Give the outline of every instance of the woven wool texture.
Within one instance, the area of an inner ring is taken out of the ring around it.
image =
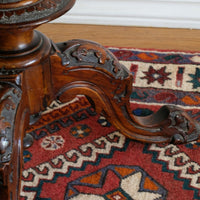
[[[24,150],[24,170],[22,175],[21,188],[21,200],[125,200],[187,200],[200,199],[200,141],[196,141],[191,143],[182,145],[162,144],[144,144],[127,138],[121,133],[103,116],[96,113],[85,96],[77,96],[74,100],[65,104],[61,104],[55,101],[43,113],[41,119],[27,130],[34,138],[34,144],[28,149]],[[200,62],[200,53],[194,53],[167,51],[146,50],[122,48],[110,48],[114,55],[129,69],[133,76],[133,88],[130,100],[132,110],[134,115],[148,115],[156,111],[162,106],[166,104],[178,105],[183,108],[194,118],[200,122],[200,70],[199,66]]]

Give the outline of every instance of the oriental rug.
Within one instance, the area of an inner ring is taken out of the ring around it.
[[[41,119],[27,130],[34,138],[34,144],[28,149],[24,150],[24,170],[22,175],[21,190],[21,200],[194,200],[200,199],[200,140],[183,145],[161,144],[144,144],[127,138],[112,126],[112,125],[104,116],[97,114],[88,101],[85,96],[77,96],[73,101],[63,104],[57,101],[53,102],[43,113]],[[164,51],[121,48],[109,48],[113,53],[130,71],[133,75],[133,90],[131,96],[131,104],[134,115],[148,115],[159,109],[162,105],[167,104],[178,105],[182,107],[194,118],[200,122],[200,53],[190,52]]]

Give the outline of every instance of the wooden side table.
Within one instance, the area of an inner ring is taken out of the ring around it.
[[[133,139],[145,142],[167,142],[180,143],[192,141],[198,139],[200,126],[182,110],[174,106],[164,106],[155,114],[145,117],[139,117],[132,115],[129,100],[132,88],[132,76],[123,65],[121,65],[112,53],[102,46],[94,42],[82,40],[71,40],[63,43],[55,44],[40,32],[33,30],[39,25],[56,18],[68,11],[74,4],[76,0],[0,0],[0,199],[7,200],[15,200],[19,199],[20,187],[20,180],[23,162],[23,149],[32,145],[32,138],[29,134],[25,135],[25,129],[40,117],[40,112],[46,108],[54,99],[58,99],[63,102],[69,101],[78,94],[82,94],[86,95],[97,112],[103,113],[113,125],[117,128],[125,135]]]

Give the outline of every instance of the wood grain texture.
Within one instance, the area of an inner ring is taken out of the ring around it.
[[[86,39],[95,41],[105,46],[128,47],[154,49],[170,50],[191,51],[200,51],[200,30],[182,29],[155,28],[134,27],[118,26],[110,26],[88,25],[62,24],[45,24],[37,29],[42,32],[55,42],[59,42],[77,38],[82,39]]]

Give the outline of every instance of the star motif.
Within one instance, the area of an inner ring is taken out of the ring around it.
[[[53,135],[55,136],[48,136],[44,138],[41,144],[42,148],[44,148],[46,150],[51,150],[53,151],[59,149],[63,147],[65,141],[64,140],[62,137],[63,136],[57,135],[59,136]]]
[[[77,138],[83,138],[89,135],[91,131],[90,127],[89,127],[85,124],[80,124],[74,127],[72,127],[70,131],[71,135]]]
[[[85,199],[90,200],[157,200],[166,199],[167,191],[141,168],[137,166],[120,166],[116,165],[116,166],[111,165],[103,168],[99,171],[82,177],[70,183],[68,187],[66,195],[66,199],[75,200],[81,200]],[[90,193],[90,187],[93,188]],[[112,183],[111,181],[112,176]],[[87,193],[86,191],[87,186]]]
[[[167,77],[172,73],[164,71],[166,70],[166,66],[163,67],[157,70],[155,69],[151,66],[150,66],[148,71],[144,72],[143,72],[146,76],[140,78],[143,79],[147,79],[147,84],[150,84],[156,81],[158,81],[158,83],[159,83],[163,86],[166,80],[171,80],[171,78]]]
[[[195,89],[199,87],[200,87],[200,69],[198,68],[196,68],[196,70],[195,74],[187,74],[193,79],[187,82],[191,82],[193,85],[193,89]]]

